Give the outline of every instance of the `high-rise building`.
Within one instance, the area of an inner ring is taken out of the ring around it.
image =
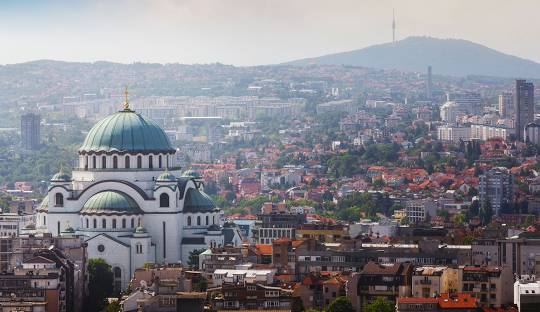
[[[498,106],[499,114],[501,118],[511,118],[514,116],[514,112],[513,97],[511,93],[507,92],[500,94],[498,100]]]
[[[480,175],[479,187],[480,203],[488,202],[490,203],[494,214],[498,215],[503,207],[512,204],[514,197],[514,179],[512,173],[507,169],[503,167],[489,169],[484,175]]]
[[[431,99],[432,97],[432,69],[431,65],[429,65],[427,70],[427,74],[426,91],[426,95],[427,99]]]
[[[38,148],[40,143],[40,114],[28,113],[21,116],[21,133],[22,145],[24,149],[30,150],[34,150]]]
[[[525,136],[524,131],[526,125],[534,121],[534,85],[530,82],[526,82],[526,80],[516,80],[516,85],[514,97],[514,104],[515,108],[514,113],[514,119],[516,132],[516,136],[517,140],[523,140]]]

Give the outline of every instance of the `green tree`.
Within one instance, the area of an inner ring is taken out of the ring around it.
[[[493,216],[493,211],[491,203],[488,201],[484,201],[482,204],[482,205],[479,212],[479,216],[482,222],[482,225],[486,225],[490,223]]]
[[[194,269],[198,269],[199,263],[199,255],[207,249],[201,248],[203,249],[197,249],[190,252],[189,255],[187,264],[190,268]]]
[[[341,297],[338,297],[330,303],[326,311],[327,312],[354,312],[354,309],[349,299],[350,298],[348,298],[344,296],[339,296]]]
[[[103,312],[120,312],[121,310],[121,306],[119,301],[117,300],[116,300],[109,303],[100,311]]]
[[[112,295],[113,291],[113,281],[114,279],[111,267],[104,259],[98,258],[89,260],[87,269],[89,278],[88,283],[89,294],[87,298],[87,303],[85,307],[89,312],[100,311],[107,305],[106,298]]]
[[[378,298],[371,303],[365,306],[364,312],[393,312],[395,311],[395,307],[392,303],[387,300],[383,298]]]

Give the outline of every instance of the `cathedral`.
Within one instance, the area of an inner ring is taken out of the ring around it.
[[[130,109],[126,92],[126,98],[123,109],[103,119],[91,128],[78,152],[78,164],[70,176],[61,171],[52,177],[47,196],[39,207],[36,219],[36,228],[55,236],[72,235],[82,236],[86,242],[88,258],[103,258],[112,266],[117,289],[126,287],[135,269],[147,263],[179,262],[186,264],[191,251],[224,245],[224,230],[222,222],[222,211],[216,207],[212,200],[203,190],[203,181],[196,173],[188,171],[182,175],[175,157],[175,151],[165,133],[156,123]]]

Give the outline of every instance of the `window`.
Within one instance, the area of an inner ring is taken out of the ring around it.
[[[63,207],[64,205],[64,199],[62,194],[60,193],[56,193],[55,196],[55,206],[59,207]]]
[[[122,219],[122,228],[126,228],[126,219]]]
[[[212,218],[212,224],[215,224],[215,215],[213,215]]]
[[[141,247],[143,247],[141,243],[137,243],[136,246],[136,253],[138,254],[142,254],[143,252],[143,248]]]
[[[160,196],[160,207],[169,207],[169,195],[165,193],[162,193]]]
[[[105,246],[101,244],[97,246],[97,248],[99,252],[103,252],[105,250]]]
[[[93,219],[93,228],[97,228],[97,219]]]
[[[162,157],[160,154],[158,157],[158,167],[161,168],[162,168]]]
[[[134,228],[135,226],[135,221],[133,217],[131,220],[131,228]]]
[[[86,228],[89,228],[89,220],[90,219],[86,218]]]
[[[92,168],[94,168],[94,170],[97,166],[96,165],[96,158],[95,154],[92,158],[93,164],[92,163]]]
[[[102,219],[102,228],[106,228],[106,219]]]
[[[138,169],[142,168],[142,156],[138,156],[137,159],[137,168],[140,168]]]
[[[107,163],[106,159],[106,156],[102,156],[102,169],[106,169],[106,161]]]
[[[116,227],[116,219],[113,219],[112,222],[112,228],[115,229]]]
[[[153,167],[153,157],[151,154],[149,157],[149,168],[152,169]]]
[[[201,219],[199,215],[197,218],[197,225],[200,226],[201,224]]]
[[[46,225],[46,216],[43,216],[43,224]]]
[[[205,221],[206,221],[206,225],[209,225],[209,216],[206,216]]]
[[[85,156],[84,161],[84,168],[85,170],[88,169],[88,156]]]
[[[117,156],[113,156],[113,169],[117,169],[118,167],[118,160]]]
[[[187,225],[190,226],[191,226],[192,220],[191,221],[191,216],[188,216],[187,221]]]
[[[129,169],[130,167],[130,157],[126,155],[125,158],[125,168]]]

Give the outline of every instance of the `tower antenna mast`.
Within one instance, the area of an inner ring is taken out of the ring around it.
[[[396,26],[395,19],[395,11],[393,8],[393,12],[392,27],[392,43],[395,43],[395,30]]]

